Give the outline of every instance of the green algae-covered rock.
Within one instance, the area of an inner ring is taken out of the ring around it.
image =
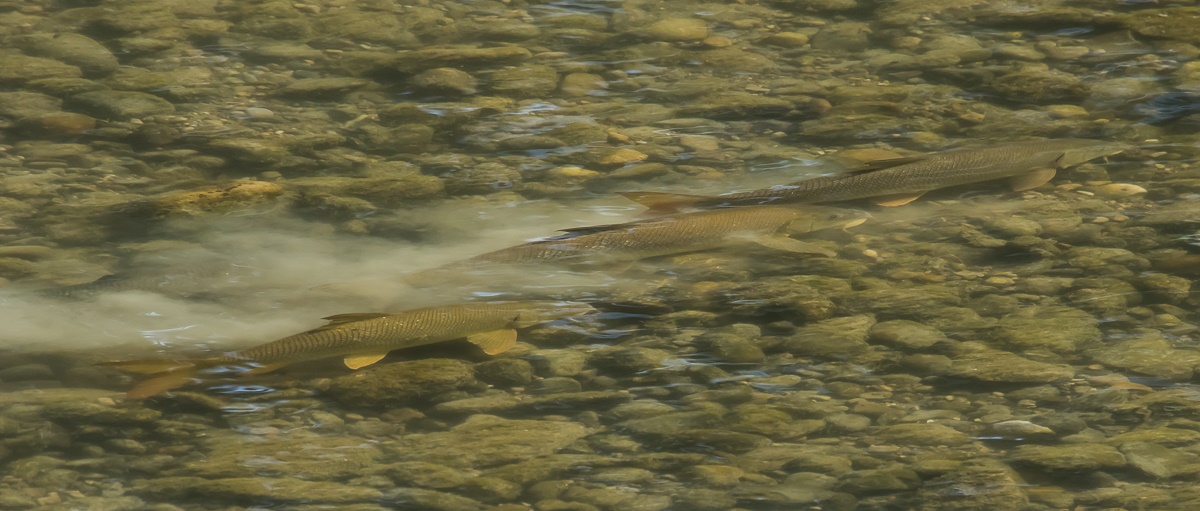
[[[190,498],[254,504],[264,502],[345,504],[376,501],[384,495],[377,489],[330,482],[316,482],[287,478],[267,478],[257,477],[210,479],[195,477],[166,477],[153,479],[140,480],[134,487],[133,492],[155,498],[176,500]]]
[[[472,366],[466,362],[448,359],[427,359],[378,365],[332,380],[328,393],[336,400],[352,407],[391,406],[412,401],[421,397],[456,389],[474,383]]]
[[[946,445],[958,445],[970,442],[970,437],[966,434],[944,425],[936,423],[912,423],[910,424],[899,424],[883,427],[876,431],[876,436],[883,440],[884,444],[927,446]]]
[[[948,287],[936,285],[927,285],[905,288],[888,288],[884,287],[853,292],[841,298],[838,303],[844,311],[851,314],[873,313],[880,319],[908,319],[926,317],[931,310],[946,307],[954,307],[962,305],[963,301],[958,292]]]
[[[415,173],[397,174],[386,177],[318,177],[289,180],[288,185],[303,193],[325,193],[338,196],[361,198],[381,207],[393,207],[405,204],[413,200],[440,196],[444,189],[442,181],[436,177]]]
[[[467,68],[479,66],[493,66],[518,63],[531,57],[532,53],[527,49],[515,46],[499,46],[483,48],[477,48],[466,46],[441,46],[398,52],[391,58],[390,67],[403,72],[411,73],[440,67]]]
[[[872,342],[884,343],[905,350],[919,350],[931,347],[948,339],[940,330],[924,324],[907,320],[894,320],[877,323],[870,329],[869,336]]]
[[[11,84],[21,84],[33,80],[51,78],[78,78],[83,75],[79,67],[51,59],[10,53],[11,54],[0,54],[0,83]]]
[[[210,435],[204,442],[208,454],[203,458],[187,463],[178,473],[182,475],[198,476],[210,479],[250,477],[283,477],[310,480],[339,480],[352,477],[373,466],[381,456],[379,449],[365,439],[347,436],[319,436],[305,430],[295,430],[287,434],[247,442],[243,435],[235,434]],[[274,460],[263,464],[261,460]]]
[[[871,327],[875,325],[875,318],[870,315],[859,315],[826,320],[802,327],[790,338],[785,343],[785,349],[799,356],[825,356],[851,354],[864,351],[868,348],[866,340]]]
[[[914,489],[920,485],[920,477],[911,469],[900,466],[885,468],[860,470],[846,474],[840,478],[835,488],[839,491],[855,494],[874,492],[895,491],[901,491]]]
[[[987,382],[1032,383],[1048,383],[1068,380],[1074,376],[1075,371],[1071,366],[1033,361],[1009,352],[990,349],[976,343],[964,343],[956,347],[951,357],[951,364],[944,374]]]
[[[1109,367],[1146,375],[1177,381],[1185,381],[1191,379],[1200,363],[1200,353],[1190,350],[1177,349],[1167,340],[1156,334],[1152,334],[1147,336],[1111,343],[1095,349],[1088,350],[1086,354],[1092,361]]]
[[[1013,462],[1034,466],[1048,470],[1062,470],[1066,471],[1091,470],[1122,467],[1126,465],[1126,458],[1116,448],[1101,444],[1078,444],[1061,446],[1043,445],[1022,445],[1013,450],[1010,456]]]
[[[1142,10],[1123,14],[1116,18],[1118,22],[1139,35],[1171,39],[1195,44],[1200,42],[1200,29],[1197,24],[1200,19],[1200,7],[1170,7]]]
[[[963,466],[950,471],[936,478],[923,483],[918,493],[921,503],[921,509],[931,511],[972,511],[984,509],[998,511],[1019,511],[1029,504],[1029,500],[1022,488],[1024,482],[1011,469],[999,462],[986,462]]]
[[[526,420],[510,420],[488,415],[475,415],[446,432],[407,435],[384,448],[396,459],[402,461],[422,461],[454,467],[490,467],[551,454],[590,434],[589,430],[581,424],[571,422]]]
[[[159,97],[141,92],[127,91],[99,90],[75,95],[68,99],[68,105],[73,108],[95,117],[116,120],[124,120],[174,112],[175,108],[173,104]]]
[[[1101,335],[1096,318],[1084,311],[1068,307],[1026,307],[1003,317],[991,331],[992,338],[1001,345],[1018,352],[1037,349],[1044,349],[1059,353],[1071,353],[1098,345]]]
[[[79,67],[86,76],[103,76],[111,73],[117,69],[118,61],[111,51],[96,41],[84,35],[72,33],[38,33],[16,38],[13,43],[28,53],[39,56],[57,60],[67,64]]]

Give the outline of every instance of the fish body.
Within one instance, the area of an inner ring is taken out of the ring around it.
[[[843,176],[822,177],[752,191],[709,197],[647,192],[629,192],[622,195],[651,207],[654,213],[672,212],[685,208],[703,209],[719,207],[800,202],[819,203],[874,198],[878,204],[887,206],[902,205],[931,190],[1010,177],[1014,189],[1023,190],[1039,186],[1052,178],[1056,170],[1126,150],[1126,145],[1087,139],[1062,139],[1012,143],[993,147],[960,149],[926,155],[877,161],[861,172]]]
[[[127,395],[133,399],[144,398],[185,384],[205,369],[222,366],[247,368],[243,374],[261,374],[298,362],[341,356],[348,367],[355,369],[375,363],[393,350],[464,338],[478,345],[488,354],[502,353],[515,345],[517,329],[565,317],[588,313],[594,310],[591,306],[577,302],[526,301],[512,302],[469,303],[422,308],[393,313],[355,313],[330,316],[326,325],[261,345],[212,358],[189,360],[136,360],[101,364],[155,376],[135,386]]]
[[[758,206],[746,208],[718,209],[678,214],[625,223],[566,229],[567,234],[491,252],[413,275],[423,277],[429,272],[438,272],[489,264],[515,264],[549,262],[573,265],[600,265],[716,248],[747,241],[780,248],[785,239],[793,241],[791,245],[799,249],[801,242],[786,237],[784,233],[795,234],[836,227],[850,227],[866,221],[868,215],[861,211],[819,206]]]

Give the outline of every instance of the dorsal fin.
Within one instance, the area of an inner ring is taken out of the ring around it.
[[[630,221],[632,222],[609,224],[604,224],[589,226],[583,226],[559,229],[559,231],[573,235],[581,235],[627,228],[646,223],[648,223],[643,220]],[[648,219],[657,221],[659,219]]]
[[[329,321],[329,323],[323,327],[327,327],[347,323],[379,318],[380,317],[388,316],[390,314],[384,313],[346,313],[329,316],[322,318]]]
[[[864,162],[859,166],[854,167],[848,170],[847,173],[854,174],[865,173],[917,162],[928,159],[932,155],[918,155],[912,156],[874,160]]]
[[[712,199],[707,196],[658,192],[616,192],[621,196],[648,207],[647,214],[663,214],[679,212],[680,209],[691,207],[696,204]]]

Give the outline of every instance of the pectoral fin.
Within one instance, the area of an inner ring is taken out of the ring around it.
[[[507,329],[492,331],[474,334],[467,337],[468,341],[480,347],[487,355],[495,355],[509,350],[516,344],[517,334],[516,330]]]
[[[822,247],[785,236],[770,236],[755,239],[754,241],[758,244],[765,247],[797,253],[820,255],[826,257],[835,257],[836,253]]]
[[[876,205],[887,207],[893,207],[905,205],[915,200],[925,193],[923,192],[914,193],[893,194],[877,196],[870,199]]]
[[[1024,191],[1036,188],[1050,181],[1056,175],[1056,169],[1052,168],[1045,168],[1036,170],[1027,174],[1020,175],[1009,178],[1011,188],[1015,191]]]
[[[191,381],[196,375],[191,371],[177,371],[179,372],[167,373],[141,381],[126,393],[126,399],[131,400],[141,400],[185,385]]]
[[[289,364],[281,361],[280,363],[273,363],[260,365],[249,370],[239,373],[238,376],[253,376],[265,374],[273,372]]]
[[[386,357],[387,353],[386,351],[381,353],[377,353],[350,355],[344,356],[344,362],[347,367],[354,370],[371,365]]]

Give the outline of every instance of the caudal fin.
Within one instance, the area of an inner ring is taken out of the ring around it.
[[[656,192],[618,192],[618,194],[649,208],[645,213],[652,214],[665,214],[676,213],[683,209],[696,206],[711,197],[696,195]]]
[[[138,383],[126,393],[126,398],[132,400],[141,400],[182,386],[186,384],[197,376],[197,369],[209,366],[208,361],[203,359],[191,360],[147,359],[137,360],[102,362],[95,365],[111,367],[134,373],[151,375],[151,377]]]

